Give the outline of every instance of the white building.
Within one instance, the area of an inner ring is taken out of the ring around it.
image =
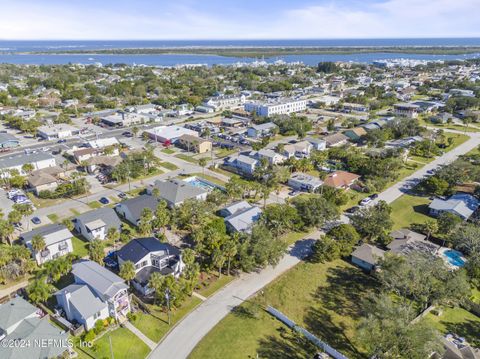
[[[411,118],[417,118],[420,108],[420,106],[412,104],[406,103],[400,103],[394,105],[394,115],[397,116]]]
[[[2,157],[0,159],[0,177],[4,178],[10,176],[9,172],[13,170],[17,170],[20,175],[27,175],[27,173],[23,171],[22,167],[27,164],[31,164],[33,166],[33,170],[38,170],[50,167],[56,166],[55,158],[51,155],[47,153],[43,152],[38,153],[24,154]]]
[[[117,146],[119,145],[119,141],[114,137],[110,137],[108,138],[101,138],[94,140],[88,142],[88,146],[95,149],[102,149],[106,147],[113,146]]]
[[[38,264],[40,265],[48,261],[73,252],[73,248],[71,240],[73,236],[71,232],[62,224],[53,224],[44,226],[23,234],[20,237],[29,250],[32,252],[32,255]],[[37,252],[32,246],[32,241],[35,236],[39,236],[42,237],[45,243],[45,248]]]
[[[73,126],[66,124],[54,124],[50,125],[40,126],[37,131],[37,135],[47,140],[63,139],[71,137],[79,134],[80,130]]]
[[[259,103],[255,103],[251,102],[245,103],[244,108],[246,112],[254,113],[259,116],[268,117],[274,115],[281,115],[294,113],[298,112],[305,111],[307,107],[307,100],[280,100],[275,102]]]
[[[158,142],[168,142],[172,143],[176,140],[183,135],[189,135],[198,137],[199,136],[198,132],[180,126],[172,125],[170,126],[161,126],[146,130],[145,132],[149,138]]]
[[[215,109],[230,108],[240,106],[244,104],[246,99],[245,95],[241,94],[242,95],[224,95],[211,97],[205,100],[202,105],[206,106],[211,107]]]

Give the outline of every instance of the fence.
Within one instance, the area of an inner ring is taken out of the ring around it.
[[[320,348],[326,353],[332,357],[336,359],[348,359],[344,355],[340,353],[326,343],[322,341],[304,328],[298,326],[295,322],[291,320],[282,313],[274,308],[269,306],[266,311],[289,327],[298,332],[302,334],[310,341]]]

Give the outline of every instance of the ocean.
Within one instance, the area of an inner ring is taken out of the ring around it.
[[[250,63],[259,59],[252,58],[243,58],[196,54],[121,54],[117,55],[109,54],[55,54],[56,51],[73,50],[89,50],[93,53],[97,50],[139,48],[164,48],[175,49],[202,48],[272,47],[365,47],[430,46],[434,47],[445,46],[480,46],[480,38],[438,38],[434,39],[369,39],[269,40],[174,40],[170,41],[162,40],[155,41],[137,40],[111,41],[107,40],[101,41],[0,41],[0,63],[23,64],[65,64],[72,63],[91,64],[96,63],[109,64],[122,63],[131,65],[135,64],[140,65],[171,66],[189,64],[226,65],[242,62]],[[308,65],[314,65],[321,61],[338,61],[368,63],[379,60],[395,59],[434,60],[451,60],[475,58],[480,58],[480,53],[452,55],[414,54],[390,53],[361,53],[357,54],[338,54],[288,55],[266,58],[265,61],[270,62],[281,60],[288,62],[302,62]],[[53,52],[50,54],[33,54],[27,52]]]

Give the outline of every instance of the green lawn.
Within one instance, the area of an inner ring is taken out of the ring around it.
[[[191,156],[190,156],[183,154],[178,154],[174,156],[185,161],[197,164],[198,162],[199,161]]]
[[[83,257],[88,255],[88,242],[81,239],[75,236],[72,239],[73,250],[73,254],[80,256],[78,257]]]
[[[58,222],[59,218],[59,216],[57,214],[53,213],[49,214],[46,216],[53,222]]]
[[[238,152],[238,150],[236,149],[218,149],[220,150],[216,151],[216,157],[219,158],[223,158],[229,156]]]
[[[94,342],[96,350],[91,350],[94,348],[84,348],[84,350],[94,358],[111,358],[109,337],[111,337],[111,341],[113,350],[114,359],[143,359],[148,355],[150,351],[147,345],[131,332],[127,328],[119,328],[106,334]]]
[[[438,316],[430,313],[426,316],[426,320],[431,321],[436,328],[442,333],[454,333],[467,339],[474,346],[480,347],[480,318],[469,312],[461,308],[453,308],[445,307],[442,314]]]
[[[212,274],[207,280],[200,284],[200,288],[196,292],[205,297],[209,297],[223,287],[236,278],[233,276],[222,275],[219,279],[217,275]]]
[[[453,142],[452,145],[445,149],[445,152],[448,152],[470,139],[470,137],[466,135],[462,134],[447,134],[447,138],[453,138]]]
[[[98,201],[93,201],[88,203],[88,206],[93,209],[97,209],[102,207],[101,203]]]
[[[81,214],[78,210],[74,209],[70,209],[70,211],[74,214],[72,215],[77,216]]]
[[[162,152],[167,154],[171,154],[175,153],[175,151],[171,149],[167,148],[165,148],[161,150]]]
[[[172,171],[178,169],[178,165],[177,167],[175,164],[168,162],[164,161],[159,163],[160,166]]]
[[[257,296],[238,307],[218,324],[199,344],[190,355],[191,359],[216,358],[254,358],[258,356],[264,358],[295,358],[312,357],[314,353],[306,353],[304,348],[293,338],[286,326],[266,313],[263,308],[268,305],[273,306],[350,358],[365,358],[364,354],[358,346],[355,329],[361,317],[360,306],[363,298],[376,287],[374,280],[355,267],[341,260],[325,264],[301,263],[269,285]]]
[[[392,211],[391,217],[394,222],[393,229],[407,228],[414,223],[423,223],[432,218],[428,216],[428,206],[431,201],[426,197],[404,194],[395,201],[391,203]]]
[[[151,305],[153,306],[149,306],[151,313],[146,315],[142,312],[136,312],[137,318],[131,323],[136,327],[144,334],[153,341],[157,342],[172,328],[168,324],[168,315],[160,307]],[[201,300],[193,296],[186,299],[182,306],[172,312],[172,326],[201,303]],[[136,358],[134,355],[132,358]]]
[[[296,232],[292,231],[282,236],[282,238],[286,243],[290,245],[300,240],[306,236],[310,233],[312,233],[312,231],[306,231]]]

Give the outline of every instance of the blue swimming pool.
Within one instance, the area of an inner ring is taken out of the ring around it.
[[[443,251],[443,255],[451,265],[459,267],[463,267],[465,265],[465,261],[461,252],[454,250],[449,250],[451,249]]]
[[[197,177],[191,177],[183,180],[188,183],[195,187],[201,188],[210,192],[211,191],[216,188],[216,187],[205,181]]]

